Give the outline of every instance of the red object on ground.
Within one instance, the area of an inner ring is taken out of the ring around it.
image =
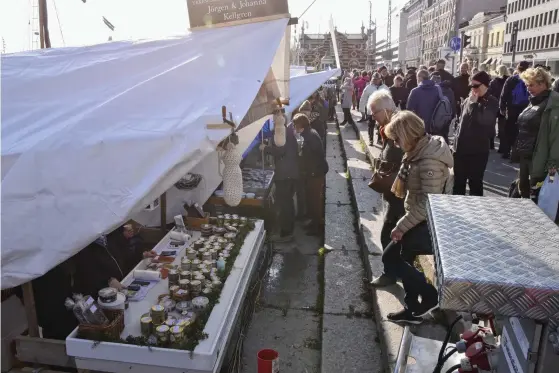
[[[277,351],[270,349],[263,349],[258,352],[257,357],[258,362],[257,365],[257,373],[279,373],[279,355]]]

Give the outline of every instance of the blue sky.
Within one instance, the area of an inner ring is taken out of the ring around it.
[[[88,45],[105,42],[112,34],[113,40],[150,38],[155,38],[183,34],[188,27],[188,14],[185,0],[87,0],[86,5],[80,0],[47,0],[49,13],[49,28],[53,47]],[[332,15],[339,31],[351,33],[359,33],[362,21],[367,26],[369,15],[369,0],[317,0],[300,20],[308,23],[308,33],[327,32],[330,15]],[[32,24],[32,3],[37,0],[0,0],[0,34],[4,39],[7,53],[29,50],[31,46]],[[381,39],[386,33],[387,8],[388,0],[374,0],[373,5],[373,21],[376,17],[379,28],[379,35]],[[298,17],[311,4],[313,0],[289,0],[290,11],[293,17]],[[102,16],[106,17],[117,27],[113,33],[100,21]],[[398,18],[393,18],[393,39],[398,35]],[[393,7],[403,5],[403,0],[393,0]],[[299,23],[297,32],[301,29]]]

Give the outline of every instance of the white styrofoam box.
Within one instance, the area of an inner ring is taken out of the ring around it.
[[[264,240],[265,234],[262,221],[257,221],[254,230],[246,236],[245,242],[222,289],[220,300],[213,309],[204,330],[208,338],[200,342],[193,352],[173,349],[157,348],[149,348],[141,346],[104,342],[97,344],[93,341],[77,338],[77,327],[66,339],[67,354],[75,357],[77,367],[81,369],[100,370],[112,372],[143,372],[155,368],[162,372],[185,372],[186,368],[189,373],[200,372],[213,372],[216,366],[220,365],[225,354],[222,351],[230,338],[231,330],[238,316],[238,312],[244,298],[257,257]],[[162,281],[152,289],[144,301],[138,302],[131,302],[125,316],[126,325],[122,335],[126,336],[130,334],[139,335],[140,328],[139,323],[140,316],[148,311],[152,303],[149,299],[165,292],[164,290],[156,291],[159,286],[166,287],[166,281]],[[169,239],[168,234],[158,245],[165,245]],[[125,284],[130,275],[123,280]],[[146,265],[140,262],[139,266]],[[176,260],[181,260],[179,255]]]

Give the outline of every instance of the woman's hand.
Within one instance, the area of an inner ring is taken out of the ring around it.
[[[147,251],[143,252],[143,258],[153,258],[157,256],[157,253],[155,251],[151,250],[149,251]]]
[[[401,240],[403,236],[403,232],[398,229],[399,228],[394,228],[391,233],[391,238],[393,242],[397,242],[401,241]]]
[[[123,288],[122,284],[117,280],[115,278],[111,278],[109,281],[109,287],[119,290],[122,290]]]

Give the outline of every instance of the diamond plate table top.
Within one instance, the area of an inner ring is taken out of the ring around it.
[[[441,307],[462,311],[470,311],[529,317],[537,319],[559,318],[559,228],[531,200],[494,197],[483,197],[440,195],[429,195],[429,225],[434,247],[438,286],[441,293]]]

